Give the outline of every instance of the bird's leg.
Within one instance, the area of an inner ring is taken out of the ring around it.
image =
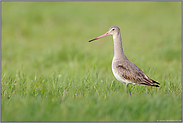
[[[127,98],[128,96],[128,90],[129,92],[131,97],[131,93],[130,89],[128,89],[128,84],[126,84],[127,92]]]
[[[130,97],[131,96],[131,92],[129,88]]]
[[[127,92],[127,98],[128,96],[128,86],[126,86]]]

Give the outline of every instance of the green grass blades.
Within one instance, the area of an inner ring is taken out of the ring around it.
[[[136,122],[177,121],[182,122],[182,100],[181,55],[181,1],[177,2],[127,2],[121,1],[111,2],[97,2],[99,1],[88,2],[9,2],[3,1],[1,5],[2,9],[1,18],[2,16],[1,69],[1,122],[25,121],[58,121],[74,121],[103,122],[107,121],[120,122]],[[126,96],[126,88],[125,84],[118,82],[112,74],[111,66],[113,54],[113,45],[112,36],[108,36],[94,42],[89,43],[88,41],[107,32],[109,28],[114,25],[120,27],[124,52],[130,61],[134,63],[144,71],[148,76],[161,84],[159,88],[135,85],[129,85],[132,94],[131,98]]]

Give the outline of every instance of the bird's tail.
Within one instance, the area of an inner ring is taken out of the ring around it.
[[[148,82],[144,83],[142,83],[140,84],[150,86],[159,87],[160,83],[157,82],[153,80],[152,81],[147,83]]]
[[[151,86],[159,87],[160,83],[156,82],[157,81],[152,80],[154,84],[154,85]]]

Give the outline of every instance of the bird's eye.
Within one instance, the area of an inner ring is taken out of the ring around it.
[[[113,27],[112,31],[116,30],[114,29]]]

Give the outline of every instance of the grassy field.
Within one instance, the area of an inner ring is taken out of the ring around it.
[[[120,122],[151,121],[182,121],[182,77],[181,73],[182,67],[181,53],[182,49],[182,41],[181,25],[182,21],[181,14],[181,1],[177,2],[1,2],[1,19],[2,17],[1,40],[1,121],[100,121],[116,121]],[[147,75],[161,84],[159,88],[129,85],[133,96],[127,98],[125,84],[118,82],[112,74],[111,66],[113,54],[113,45],[112,36],[108,36],[94,42],[90,43],[88,41],[107,32],[109,28],[114,25],[120,27],[123,41],[123,45],[124,51],[129,60],[130,60],[143,70]]]

